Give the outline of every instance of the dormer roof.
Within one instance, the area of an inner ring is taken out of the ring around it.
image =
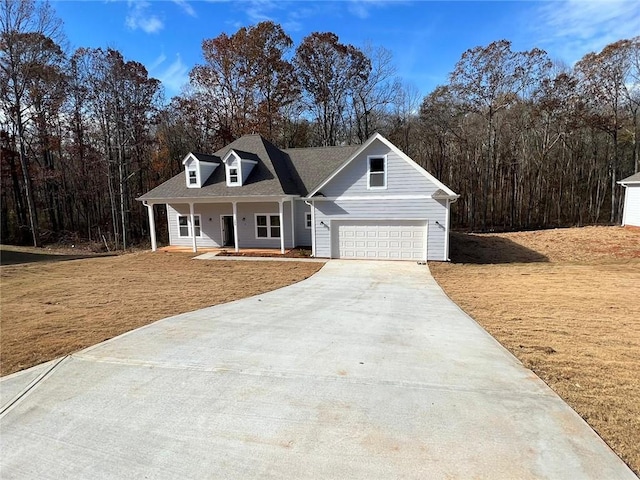
[[[200,162],[218,164],[221,162],[221,158],[217,156],[198,152],[189,152],[183,160],[182,164],[185,165],[190,158],[194,158]]]

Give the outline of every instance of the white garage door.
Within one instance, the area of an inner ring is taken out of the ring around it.
[[[333,221],[333,250],[332,254],[334,258],[355,259],[404,260],[426,260],[427,221],[413,221],[365,220],[361,221]]]

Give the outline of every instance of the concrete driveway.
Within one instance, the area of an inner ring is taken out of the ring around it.
[[[7,377],[0,382],[5,409],[1,417],[1,478],[144,478],[165,479],[188,478],[337,478],[475,478],[632,479],[637,478],[577,414],[445,296],[424,267],[411,263],[330,261],[315,277],[278,291],[170,318],[85,350],[63,360]],[[186,288],[199,288],[197,279]]]

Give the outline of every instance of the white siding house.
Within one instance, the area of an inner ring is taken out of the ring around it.
[[[640,172],[639,172],[618,182],[620,184],[625,187],[625,197],[624,201],[622,225],[625,226],[640,226]]]
[[[356,146],[280,150],[259,135],[244,136],[212,155],[189,153],[184,160],[185,171],[140,197],[148,208],[152,240],[152,249],[156,249],[153,204],[166,204],[170,245],[191,246],[195,252],[200,247],[256,248],[279,248],[283,254],[285,249],[300,246],[311,247],[314,256],[329,258],[398,260],[448,260],[450,207],[459,196],[427,172],[381,135],[375,134],[362,145]]]

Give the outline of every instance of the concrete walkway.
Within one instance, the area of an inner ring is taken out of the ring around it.
[[[85,350],[66,359],[7,377],[0,382],[3,405],[10,405],[0,416],[1,478],[154,478],[393,479],[397,478],[580,479],[632,479],[637,478],[576,413],[445,296],[424,267],[412,263],[331,261],[309,280],[266,294],[170,318]]]

